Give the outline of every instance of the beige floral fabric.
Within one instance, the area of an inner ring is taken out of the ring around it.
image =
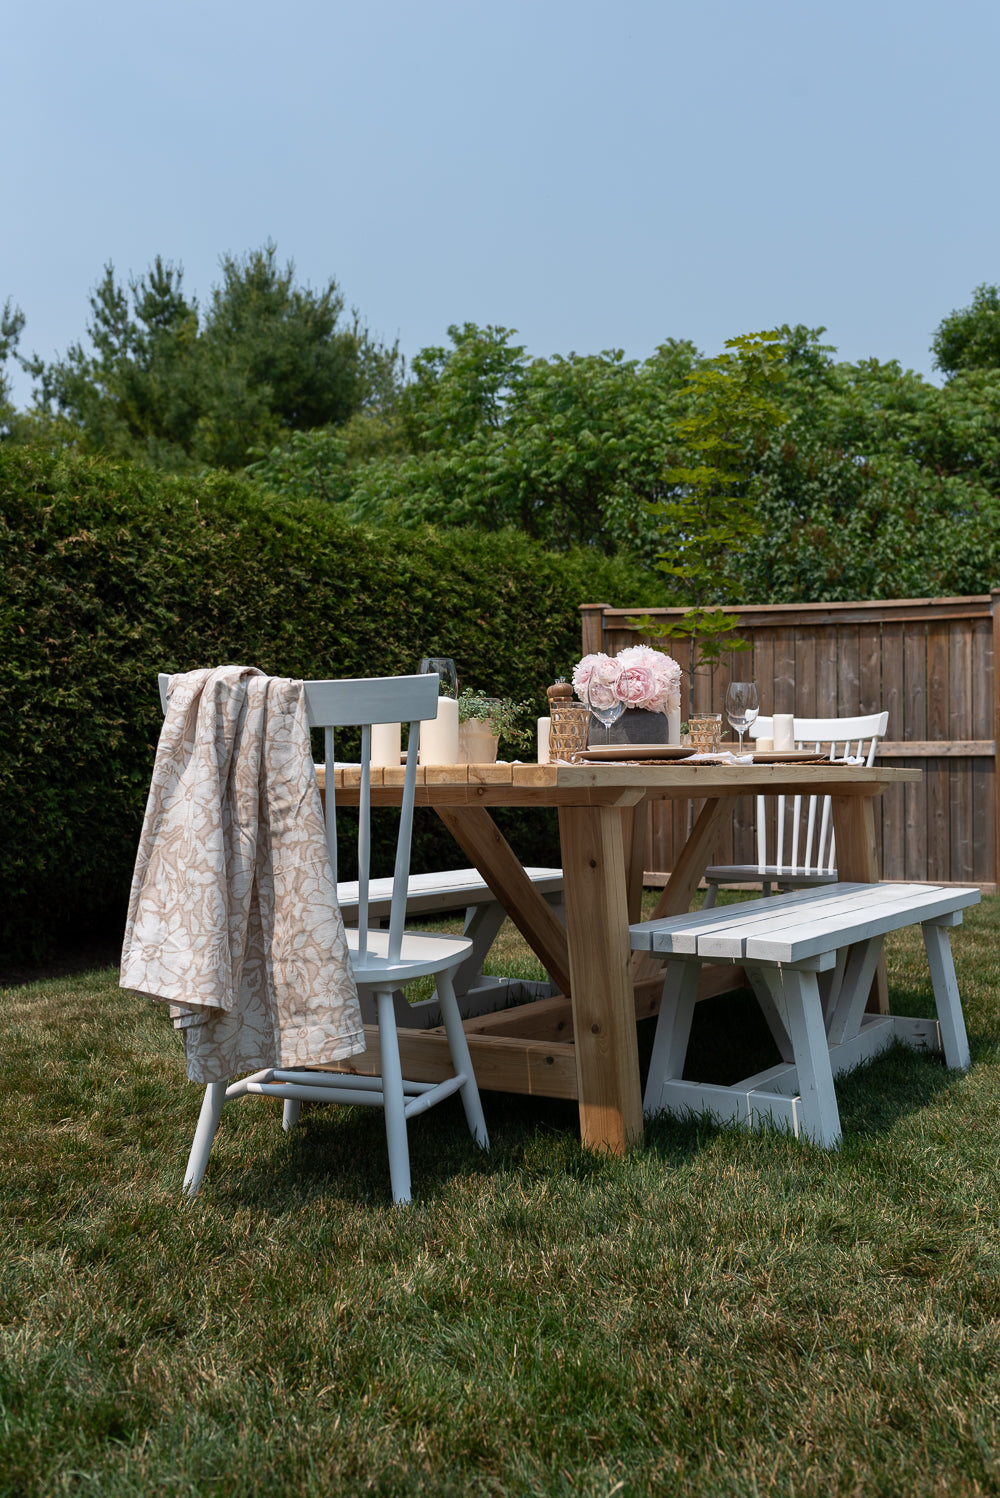
[[[185,1041],[188,1078],[205,1084],[266,1066],[314,1065],[343,1059],[365,1048],[361,1016],[325,836],[322,807],[312,758],[302,681],[267,677],[254,668],[229,666],[171,676],[168,706],[158,747],[133,880],[120,973],[121,986],[166,1002]]]

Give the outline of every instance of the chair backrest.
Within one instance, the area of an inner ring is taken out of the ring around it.
[[[774,797],[776,834],[774,859],[768,857],[768,832],[767,797],[757,797],[757,837],[758,867],[762,869],[770,865],[792,872],[835,872],[836,853],[829,796],[809,796],[803,818],[803,798],[797,794],[792,800],[790,817],[786,815],[786,797]],[[887,731],[888,711],[838,718],[809,718],[794,716],[793,735],[797,748],[823,754],[832,761],[850,759],[859,760],[869,767],[873,763],[879,741]],[[773,717],[759,717],[749,730],[752,738],[773,737]]]
[[[420,723],[436,716],[439,692],[439,676],[430,673],[404,677],[305,681],[305,698],[309,728],[323,729],[326,772],[325,819],[327,841],[334,876],[337,880],[337,845],[335,779],[335,731],[341,727],[362,727],[358,849],[358,901],[359,951],[362,958],[367,950],[367,937],[371,847],[370,808],[371,725],[378,723],[409,722],[409,731],[390,914],[389,960],[398,960],[405,921]],[[161,704],[166,711],[168,675],[159,674]]]

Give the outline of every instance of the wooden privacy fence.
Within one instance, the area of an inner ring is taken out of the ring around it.
[[[879,602],[753,606],[731,610],[739,616],[737,632],[752,648],[726,657],[713,675],[699,673],[691,705],[685,677],[681,711],[721,711],[729,679],[754,679],[763,716],[779,712],[818,717],[854,715],[889,709],[887,737],[880,747],[879,760],[921,768],[921,782],[891,787],[876,805],[876,834],[883,879],[979,885],[985,892],[996,893],[1000,816],[997,748],[1000,741],[1000,688],[993,666],[1000,653],[1000,591],[973,597]],[[582,604],[582,653],[601,651],[611,655],[646,638],[628,627],[627,620],[639,614],[678,619],[683,609],[620,610],[604,604]],[[662,802],[649,808],[647,867],[651,883],[663,878],[688,832],[690,809],[683,803]],[[718,851],[719,862],[756,862],[752,798],[738,798],[725,844]],[[674,656],[686,671],[689,660],[688,641],[651,641]]]

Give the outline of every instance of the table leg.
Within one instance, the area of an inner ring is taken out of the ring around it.
[[[837,877],[844,882],[879,882],[879,871],[876,851],[873,796],[860,794],[840,796],[833,794],[831,800],[836,846]],[[880,956],[868,1001],[868,1012],[889,1014],[887,976],[884,956]]]
[[[642,901],[648,810],[646,802],[622,810],[624,848],[626,855],[626,884],[629,922],[633,923],[642,920]]]
[[[567,948],[567,934],[553,910],[537,891],[514,853],[486,809],[480,806],[458,807],[440,805],[434,809],[455,840],[489,885],[497,900],[517,926],[561,992],[570,993],[570,967]]]
[[[732,801],[727,798],[718,797],[706,799],[692,831],[679,855],[651,918],[656,919],[687,912],[706,868],[710,863],[722,834],[724,818],[731,809]]]
[[[732,804],[728,798],[715,797],[705,800],[691,833],[675,862],[674,868],[650,918],[659,919],[688,911],[705,869],[710,864],[724,830],[724,822]],[[646,952],[635,952],[632,962],[632,977],[635,984],[649,983],[663,976],[663,962]],[[728,979],[739,980],[734,970],[729,970],[728,978],[723,980],[724,986],[734,986]],[[711,991],[725,991],[717,988],[704,988],[703,997]],[[636,816],[646,810],[640,806],[636,808]],[[708,975],[703,967],[702,978]]]
[[[619,1155],[643,1134],[634,998],[630,972],[627,895],[621,810],[609,807],[559,807],[559,822],[563,867],[581,1135],[584,1145]]]

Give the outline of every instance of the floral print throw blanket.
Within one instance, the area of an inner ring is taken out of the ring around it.
[[[341,1060],[366,1048],[362,1022],[326,841],[322,807],[313,764],[302,681],[265,676],[254,668],[230,666],[172,676],[132,884],[120,974],[120,986],[168,1003],[175,1025],[184,1035],[188,1079],[202,1083],[225,1081],[241,1072],[272,1066],[314,1065]]]

